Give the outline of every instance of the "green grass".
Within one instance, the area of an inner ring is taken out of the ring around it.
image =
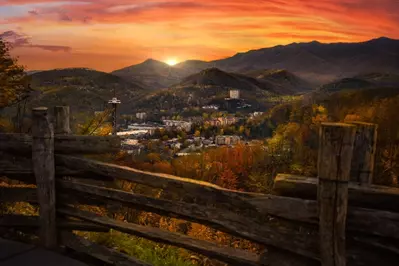
[[[156,243],[145,239],[133,236],[112,230],[108,233],[85,233],[85,235],[92,241],[110,248],[113,248],[132,257],[151,264],[155,266],[190,266],[197,265],[190,260],[188,252],[178,248]]]

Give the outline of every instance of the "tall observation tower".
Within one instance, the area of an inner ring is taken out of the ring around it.
[[[113,109],[112,116],[112,124],[113,128],[112,135],[117,135],[117,105],[120,104],[121,104],[121,102],[120,100],[116,98],[116,93],[114,88],[114,97],[110,100],[107,102],[112,105]]]

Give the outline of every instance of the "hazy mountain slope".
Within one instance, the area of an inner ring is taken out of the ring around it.
[[[31,85],[37,92],[30,98],[29,105],[42,105],[52,107],[56,105],[69,105],[74,112],[92,112],[102,110],[105,105],[113,96],[115,91],[118,98],[122,99],[121,110],[123,111],[126,107],[130,105],[132,101],[142,93],[146,91],[146,89],[132,82],[129,82],[119,77],[110,74],[89,69],[79,68],[74,68],[70,69],[61,69],[39,72],[31,75]]]
[[[190,86],[214,86],[223,87],[227,89],[232,88],[247,91],[260,89],[263,90],[267,90],[271,91],[273,89],[268,87],[264,84],[254,78],[239,74],[232,73],[228,73],[216,68],[210,68],[204,70],[200,72],[189,76],[184,79],[177,85],[181,87]]]
[[[32,81],[32,85],[36,86],[51,85],[61,85],[61,86],[66,84],[71,85],[89,85],[101,87],[107,86],[114,85],[118,87],[125,86],[130,86],[134,85],[143,90],[145,87],[137,81],[127,81],[117,76],[107,73],[91,69],[83,68],[67,68],[65,69],[58,69],[36,72],[31,74]]]
[[[363,74],[355,76],[351,78],[347,78],[341,79],[335,81],[324,85],[320,87],[320,91],[321,90],[332,92],[344,90],[360,90],[372,88],[384,88],[395,87],[399,89],[399,75],[392,74],[376,73],[370,73],[368,74]]]
[[[280,69],[267,69],[265,70],[260,70],[250,71],[244,74],[246,75],[255,78],[269,85],[273,90],[278,92],[285,93],[295,94],[305,92],[310,90],[316,86],[286,70]]]
[[[364,89],[370,88],[374,86],[374,84],[368,81],[358,78],[344,78],[324,85],[319,89],[324,90],[331,92],[339,91],[343,90]]]
[[[374,84],[379,87],[398,87],[399,89],[399,72],[398,70],[398,74],[380,73],[373,73],[361,74],[354,77],[357,78],[365,80]]]
[[[203,61],[199,60],[187,60],[177,64],[176,65],[172,67],[178,71],[179,71],[180,75],[187,76],[197,73],[205,69],[213,67],[213,64],[210,62]]]
[[[173,84],[177,83],[186,75],[184,70],[182,70],[170,66],[165,63],[152,59],[148,59],[142,63],[117,70],[113,71],[111,74],[121,77],[129,81],[132,80],[138,80],[147,86],[153,89],[165,88]]]
[[[343,43],[323,44],[318,42],[302,43],[295,43],[288,45],[249,51],[245,53],[239,53],[232,57],[211,62],[221,69],[235,72],[240,71],[247,72],[251,70],[256,70],[268,68],[277,69],[284,69],[302,77],[323,83],[341,77],[350,77],[360,73],[375,72],[384,72],[391,73],[398,72],[399,68],[399,40],[394,40],[386,38],[381,38],[359,43]]]

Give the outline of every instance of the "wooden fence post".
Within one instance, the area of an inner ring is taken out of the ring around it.
[[[318,196],[319,218],[320,249],[322,266],[346,266],[345,238],[345,233],[348,195],[348,185],[355,135],[356,127],[352,125],[340,123],[322,123],[320,131],[320,141],[318,161]]]
[[[67,135],[71,134],[70,123],[70,113],[69,106],[55,106],[54,109],[54,121],[55,125],[54,129],[55,135]],[[58,213],[56,214],[59,219],[64,219],[68,217],[66,216]],[[67,177],[63,176],[63,179],[66,180],[72,181],[74,179],[71,177]],[[61,231],[65,231],[72,232],[72,230],[68,230],[64,229]],[[61,238],[63,234],[58,234],[58,237]],[[62,241],[62,238],[61,240],[58,241]]]
[[[67,135],[71,134],[70,123],[70,111],[69,106],[55,106],[54,109],[55,122],[55,126],[54,133],[58,135]]]
[[[57,244],[56,229],[55,189],[55,177],[54,154],[54,134],[52,124],[49,122],[48,111],[47,107],[39,107],[32,110],[33,117],[32,132],[32,159],[33,171],[36,179],[38,200],[39,204],[40,224],[40,238],[43,246],[50,249],[55,248]]]
[[[354,121],[347,122],[354,125],[357,127],[356,132],[353,155],[352,160],[351,166],[350,181],[357,182],[361,185],[368,185],[372,184],[375,158],[376,151],[377,133],[378,125],[374,124]]]

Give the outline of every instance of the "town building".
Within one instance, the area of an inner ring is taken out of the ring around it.
[[[145,147],[145,146],[139,143],[138,140],[128,139],[122,141],[122,146],[121,144],[122,149],[126,151],[128,154],[137,155],[141,154],[144,151]]]
[[[125,137],[134,136],[138,136],[143,135],[150,134],[148,130],[126,130],[128,131],[123,131],[117,132],[117,136]]]
[[[242,99],[229,98],[225,98],[225,103],[224,101],[225,107],[225,109],[229,112],[233,112],[242,107],[244,100]]]
[[[146,134],[153,135],[158,128],[163,128],[163,126],[158,124],[152,123],[151,124],[147,123],[140,124],[134,123],[136,124],[132,124],[128,125],[128,129],[127,130],[122,132],[118,132],[118,135],[141,135]]]
[[[206,124],[209,124],[211,126],[217,126],[215,127],[223,126],[232,125],[236,123],[237,123],[238,119],[236,117],[232,117],[230,116],[228,117],[220,117],[211,119],[207,121],[206,120]]]
[[[202,124],[204,122],[204,118],[201,116],[191,116],[193,117],[189,117],[187,120],[192,123],[195,124]]]
[[[218,145],[235,145],[239,143],[240,142],[240,138],[239,136],[231,135],[222,135],[220,136],[216,136],[215,139],[215,143]]]
[[[192,127],[192,122],[183,121],[175,120],[164,120],[161,122],[163,122],[167,130],[169,130],[176,129],[186,131],[190,131]]]
[[[217,105],[206,105],[208,106],[203,106],[202,109],[209,110],[219,110],[219,106]]]
[[[237,89],[233,89],[229,91],[230,98],[233,99],[240,99],[240,91]]]
[[[147,117],[147,113],[143,112],[138,112],[140,113],[136,113],[136,118],[141,120],[145,120]]]

